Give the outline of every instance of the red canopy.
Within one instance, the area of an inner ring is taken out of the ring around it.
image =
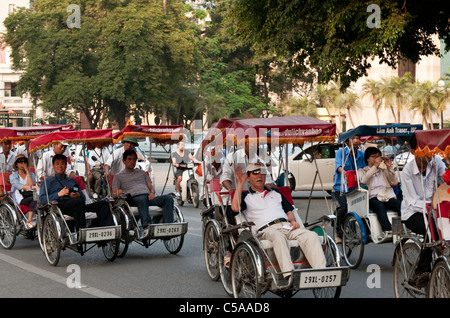
[[[44,149],[49,147],[54,144],[62,141],[66,141],[68,143],[86,143],[87,149],[93,149],[96,147],[102,148],[103,147],[113,143],[112,129],[104,129],[100,130],[93,130],[73,131],[69,131],[50,133],[36,138],[31,140],[29,146],[29,154],[40,149]]]
[[[280,144],[292,143],[295,144],[302,144],[306,142],[323,141],[334,142],[336,135],[336,124],[326,122],[316,118],[299,116],[293,116],[291,117],[282,117],[260,118],[240,119],[233,122],[230,127],[226,129],[227,133],[227,140],[234,139],[234,143],[238,144],[244,141],[273,142]]]
[[[153,139],[156,144],[174,144],[178,142],[183,139],[183,134],[184,130],[182,125],[159,125],[161,126],[153,125],[127,125],[120,131],[114,134],[113,138],[115,142],[122,141],[124,137],[132,136],[135,137],[149,137]]]
[[[16,127],[0,128],[0,142],[3,142],[7,140],[16,141],[22,141],[29,140],[48,133],[57,132],[65,130],[71,130],[74,128],[70,125],[45,125],[41,126],[21,127]]]
[[[418,149],[416,150],[415,154],[420,155],[428,155],[426,156],[440,155],[444,157],[444,158],[448,158],[450,151],[450,129],[441,129],[439,130],[424,130],[416,131],[415,134],[416,136]]]

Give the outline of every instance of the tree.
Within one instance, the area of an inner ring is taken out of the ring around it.
[[[336,99],[336,104],[338,109],[344,109],[346,110],[351,123],[354,129],[356,127],[353,120],[351,113],[354,110],[361,109],[361,106],[358,95],[354,92],[348,89],[347,90],[346,92],[340,94]]]
[[[280,0],[276,1],[264,0],[251,1],[243,0],[234,0],[230,18],[238,35],[245,43],[253,45],[256,52],[263,54],[271,53],[283,57],[289,61],[292,70],[300,74],[316,68],[320,74],[319,79],[320,83],[327,83],[331,80],[340,80],[343,90],[360,77],[366,75],[372,58],[378,57],[382,63],[386,63],[392,67],[396,67],[399,60],[409,60],[415,63],[419,61],[420,57],[440,53],[439,48],[433,43],[432,36],[436,34],[445,41],[446,49],[450,50],[450,29],[448,25],[450,13],[447,0],[436,0],[431,2],[421,1],[390,0],[378,1],[375,11],[367,12],[369,3],[365,1],[347,0],[320,0],[316,1],[298,0]],[[380,24],[379,28],[368,21],[373,18],[379,20]]]
[[[368,79],[363,83],[362,88],[362,96],[369,96],[372,100],[372,105],[377,119],[377,123],[379,126],[380,122],[379,117],[379,112],[381,108],[382,104],[382,100],[381,95],[379,82],[375,80],[371,79]]]
[[[46,110],[58,113],[60,108],[69,107],[85,113],[94,129],[106,106],[111,110],[120,129],[125,126],[126,117],[132,107],[136,108],[144,107],[143,112],[149,111],[173,113],[177,105],[176,92],[196,74],[199,58],[193,31],[182,11],[182,4],[175,0],[164,5],[156,0],[79,0],[79,4],[82,16],[80,28],[68,28],[66,21],[69,15],[67,8],[72,1],[39,0],[34,2],[33,9],[21,9],[17,12],[8,16],[4,23],[7,30],[5,41],[12,49],[13,69],[25,71],[18,82],[18,88],[22,93],[29,92],[35,104],[39,102]]]

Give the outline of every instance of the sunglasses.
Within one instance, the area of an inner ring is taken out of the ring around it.
[[[26,163],[29,161],[26,159],[19,159],[15,162],[18,163]]]
[[[255,171],[251,171],[250,173],[255,175],[264,174],[266,173],[262,173],[261,170],[253,170]]]

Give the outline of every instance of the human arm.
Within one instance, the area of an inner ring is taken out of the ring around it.
[[[232,201],[231,207],[234,212],[239,212],[242,200],[242,191],[244,187],[244,183],[246,182],[248,178],[247,174],[242,172],[242,168],[238,166],[235,169],[235,174],[237,183],[236,187],[236,191]]]

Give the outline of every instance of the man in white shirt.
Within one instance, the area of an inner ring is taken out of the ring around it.
[[[54,175],[54,171],[52,161],[53,157],[57,154],[64,154],[68,145],[68,143],[64,141],[60,141],[62,142],[55,143],[52,150],[45,152],[42,157],[38,162],[36,169],[36,176],[39,181],[43,179]],[[66,174],[68,177],[71,171],[72,173],[72,166],[69,164],[67,164]]]
[[[104,165],[104,172],[106,177],[109,177],[110,173],[114,175],[126,168],[123,162],[123,153],[128,150],[132,150],[139,145],[136,137],[125,137],[123,140],[123,146],[113,151],[113,152],[106,161]]]
[[[293,206],[275,189],[265,187],[266,179],[265,181],[266,172],[263,166],[256,164],[249,164],[246,169],[246,174],[243,174],[240,166],[236,167],[235,172],[237,182],[236,193],[232,202],[232,210],[236,212],[242,211],[249,222],[254,222],[253,232],[261,239],[271,241],[273,245],[273,250],[281,270],[286,280],[289,280],[294,269],[291,258],[288,240],[296,240],[309,263],[312,268],[321,268],[326,267],[326,261],[318,235],[315,232],[307,230],[298,223],[293,212]],[[243,188],[248,179],[250,186],[249,190],[243,192]]]
[[[14,151],[11,150],[12,146],[11,141],[7,140],[2,143],[2,145],[0,155],[0,171],[3,172],[12,172],[13,170],[14,160],[16,155]]]
[[[257,149],[256,144],[246,143],[244,148],[239,149],[235,152],[229,153],[226,157],[224,162],[222,165],[222,174],[220,178],[220,181],[224,188],[225,188],[229,191],[235,187],[234,182],[234,177],[235,167],[239,166],[241,170],[245,171],[246,167],[249,163],[254,163],[258,162],[262,164],[267,172],[267,166],[262,159],[257,155]],[[266,176],[266,186],[270,187],[275,186],[271,177],[269,173]],[[244,190],[248,190],[248,186],[246,183],[244,186]]]
[[[93,197],[95,198],[102,194],[102,177],[104,173],[104,163],[108,160],[110,155],[108,150],[106,148],[100,149],[101,148],[96,148],[89,151],[88,164],[88,181],[90,185],[94,192]]]
[[[434,192],[436,188],[435,182],[437,176],[437,185],[439,186],[443,181],[442,177],[445,172],[446,168],[445,164],[441,158],[437,156],[434,157],[434,161],[425,156],[415,156],[414,160],[407,163],[402,170],[401,181],[403,196],[401,207],[401,218],[405,225],[415,233],[423,235],[427,234],[428,227],[427,227],[424,219],[427,218],[426,209],[426,204],[432,202]],[[431,269],[432,255],[432,250],[429,248],[425,248],[421,251],[415,274],[416,274],[415,281],[416,287],[421,288],[425,287],[429,279]],[[413,137],[410,142],[412,150],[416,148],[416,139]],[[436,175],[433,171],[436,170]]]

